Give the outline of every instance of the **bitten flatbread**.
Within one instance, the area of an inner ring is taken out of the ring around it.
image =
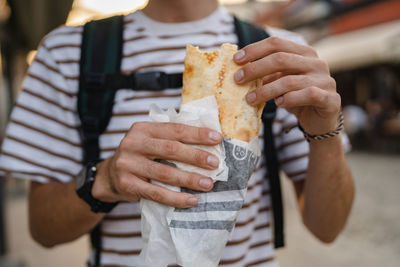
[[[211,52],[202,52],[196,47],[189,45],[186,46],[185,69],[183,76],[183,81],[182,104],[206,97],[214,95],[217,101],[219,109],[219,118],[222,130],[223,138],[229,138],[236,139],[248,142],[254,137],[258,135],[261,123],[261,116],[264,103],[254,107],[247,103],[245,98],[248,92],[253,90],[262,85],[261,79],[241,85],[236,84],[233,77],[234,73],[241,67],[233,62],[233,56],[237,50],[237,46],[230,44],[222,44],[221,49]]]

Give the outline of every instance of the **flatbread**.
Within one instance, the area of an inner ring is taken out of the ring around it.
[[[189,45],[186,46],[185,69],[183,76],[183,81],[182,104],[197,100],[205,97],[215,95],[219,109],[219,118],[222,130],[223,137],[241,140],[247,142],[252,138],[258,135],[261,124],[261,114],[265,104],[261,104],[253,107],[248,104],[245,98],[248,92],[254,90],[263,84],[261,79],[241,85],[236,84],[233,77],[234,73],[242,67],[233,62],[233,56],[237,50],[237,46],[230,44],[222,44],[221,49],[211,52],[202,52],[196,47]]]

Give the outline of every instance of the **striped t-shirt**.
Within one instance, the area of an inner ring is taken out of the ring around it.
[[[78,129],[80,123],[77,113],[77,98],[81,36],[83,27],[60,27],[45,37],[23,83],[23,90],[18,98],[7,129],[0,158],[0,174],[11,173],[14,177],[27,179],[44,183],[55,181],[66,183],[74,179],[82,167],[82,146]],[[237,43],[237,37],[234,32],[233,17],[221,6],[209,16],[198,21],[179,23],[160,23],[149,18],[140,11],[124,16],[124,40],[122,66],[122,72],[127,73],[155,70],[170,73],[183,72],[184,68],[185,44],[191,44],[207,51],[218,49],[222,43]],[[268,182],[265,178],[265,163],[263,159],[248,182],[248,192],[243,206],[239,214],[232,236],[223,253],[219,266],[277,266],[274,255],[270,223],[270,199]],[[139,256],[142,246],[139,202],[134,203],[121,203],[105,217],[102,226],[102,266],[144,266]],[[133,122],[149,120],[149,104],[156,103],[160,108],[179,107],[181,89],[169,89],[156,93],[149,91],[135,91],[128,89],[120,89],[116,95],[112,118],[105,132],[100,137],[101,158],[111,157]],[[296,118],[285,110],[278,108],[273,127],[278,155],[282,170],[294,181],[304,179],[308,161],[308,145],[297,128],[285,134],[284,129],[297,124]],[[270,34],[301,42],[301,38],[289,32],[271,29]],[[89,265],[93,263],[93,256],[88,261]],[[262,148],[262,137],[259,142]]]

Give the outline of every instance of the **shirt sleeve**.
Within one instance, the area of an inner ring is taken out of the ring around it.
[[[44,183],[51,181],[68,182],[75,177],[82,167],[82,147],[78,128],[80,123],[77,113],[76,103],[77,99],[77,89],[69,88],[66,79],[52,53],[43,43],[39,48],[36,56],[23,83],[23,87],[14,107],[7,127],[0,154],[0,173],[10,175],[16,178],[22,178]]]

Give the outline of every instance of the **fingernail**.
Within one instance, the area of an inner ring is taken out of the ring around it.
[[[217,157],[213,156],[208,156],[207,158],[207,162],[210,166],[214,167],[218,167],[219,163],[219,161]]]
[[[280,96],[276,98],[275,101],[276,105],[279,105],[283,103],[283,98],[284,97]]]
[[[209,132],[209,138],[214,141],[218,141],[221,140],[221,136],[222,137],[220,133],[214,131],[210,131],[212,132]]]
[[[201,179],[199,183],[199,185],[203,188],[208,189],[212,184],[213,183],[209,180],[211,179]]]
[[[240,50],[234,55],[234,59],[237,61],[239,61],[244,58],[245,54],[245,51],[244,50]]]
[[[253,103],[256,99],[256,93],[252,92],[253,93],[249,93],[247,96],[247,100],[249,103]]]
[[[240,82],[244,77],[244,71],[241,69],[237,71],[234,75],[234,77],[235,81]]]
[[[191,206],[198,204],[197,203],[197,198],[195,197],[191,197],[187,199],[187,204]]]

